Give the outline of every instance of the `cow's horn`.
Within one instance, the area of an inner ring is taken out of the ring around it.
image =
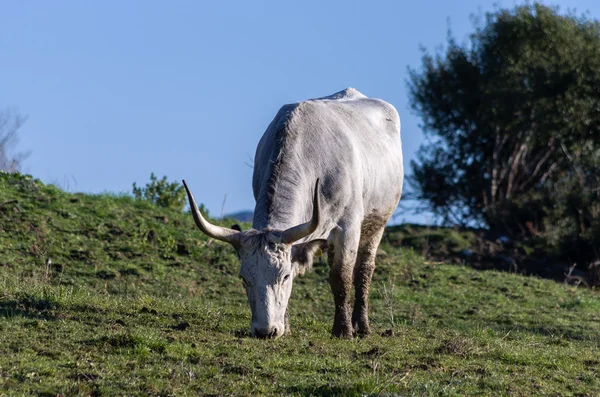
[[[229,228],[214,225],[205,220],[202,215],[197,206],[194,198],[184,179],[183,184],[186,190],[194,220],[200,230],[210,237],[229,243],[235,246],[238,246],[240,241],[240,232]]]
[[[307,236],[315,231],[319,225],[320,219],[319,189],[319,179],[317,179],[314,192],[313,206],[313,210],[312,219],[306,223],[295,226],[288,229],[283,232],[282,236],[284,243],[291,244],[298,240]]]

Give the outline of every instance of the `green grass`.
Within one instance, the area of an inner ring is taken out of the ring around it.
[[[320,260],[311,273],[295,280],[290,304],[292,335],[272,341],[249,339],[250,312],[237,274],[239,266],[232,248],[208,239],[195,229],[190,215],[160,209],[124,196],[69,194],[24,177],[0,174],[0,395],[132,395],[477,395],[600,395],[600,298],[597,291],[579,289],[546,280],[493,271],[478,271],[464,266],[431,264],[412,251],[384,243],[380,249],[371,292],[372,335],[362,339],[340,340],[329,337],[333,311],[326,261]]]
[[[454,256],[459,256],[463,250],[473,249],[477,238],[475,232],[469,229],[462,230],[458,228],[451,228],[435,226],[428,226],[409,224],[402,224],[389,227],[383,240],[391,243],[395,246],[401,246],[413,248],[416,251],[425,256],[433,255],[437,257]]]

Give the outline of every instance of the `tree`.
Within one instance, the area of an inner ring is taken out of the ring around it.
[[[424,52],[421,70],[410,69],[408,83],[412,110],[421,117],[423,129],[432,142],[420,148],[416,161],[411,164],[413,172],[410,182],[417,196],[447,223],[464,225],[474,223],[511,235],[548,237],[556,223],[569,224],[569,236],[581,242],[581,237],[592,229],[599,235],[600,155],[600,25],[597,21],[571,13],[561,14],[557,8],[535,3],[487,13],[482,23],[475,23],[475,29],[466,43],[459,44],[450,34],[446,49],[433,55]],[[565,241],[565,233],[555,233],[554,242]]]
[[[413,163],[413,185],[434,210],[451,222],[479,221],[490,226],[502,226],[506,215],[528,195],[545,187],[552,178],[568,167],[568,150],[580,152],[585,145],[595,146],[600,128],[600,24],[570,15],[563,16],[554,8],[533,4],[487,14],[485,26],[477,28],[468,44],[460,45],[450,37],[446,54],[433,56],[426,54],[423,58],[423,72],[410,70],[409,85],[412,107],[422,118],[425,132],[438,138],[432,145],[421,148],[417,162]]]
[[[28,155],[28,153],[12,153],[14,148],[18,142],[18,130],[26,120],[26,117],[22,116],[16,110],[8,108],[0,112],[0,171],[10,172],[14,172],[19,170],[22,163]]]
[[[554,248],[557,254],[579,264],[590,264],[590,269],[595,275],[594,282],[600,285],[600,144],[593,148],[588,145],[573,153],[564,152],[569,162],[569,168],[562,170],[555,183],[548,188],[545,195],[546,202],[543,207],[545,212],[544,225],[541,236]]]

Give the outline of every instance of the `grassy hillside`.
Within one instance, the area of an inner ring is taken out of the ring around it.
[[[380,248],[371,294],[372,336],[348,341],[329,337],[333,311],[325,260],[317,263],[313,272],[295,281],[290,305],[292,335],[271,341],[249,339],[250,314],[239,278],[237,258],[229,246],[206,238],[196,230],[190,215],[160,209],[124,196],[70,194],[23,176],[0,174],[0,394],[75,395],[132,395],[386,395],[599,395],[600,301],[597,291],[578,289],[546,280],[493,271],[478,271],[465,266],[428,263],[411,250],[392,247],[389,238]]]

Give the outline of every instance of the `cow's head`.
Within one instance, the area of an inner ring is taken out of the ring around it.
[[[204,219],[197,206],[193,196],[184,181],[195,223],[208,236],[231,244],[236,250],[241,260],[240,276],[243,280],[252,314],[252,335],[261,338],[275,338],[283,335],[285,329],[287,305],[292,291],[292,283],[295,276],[303,274],[311,266],[315,253],[327,246],[326,240],[319,239],[297,244],[293,244],[314,232],[319,224],[319,198],[317,181],[314,194],[312,219],[305,223],[283,230],[251,230],[243,232],[238,228],[227,228],[211,224]]]

